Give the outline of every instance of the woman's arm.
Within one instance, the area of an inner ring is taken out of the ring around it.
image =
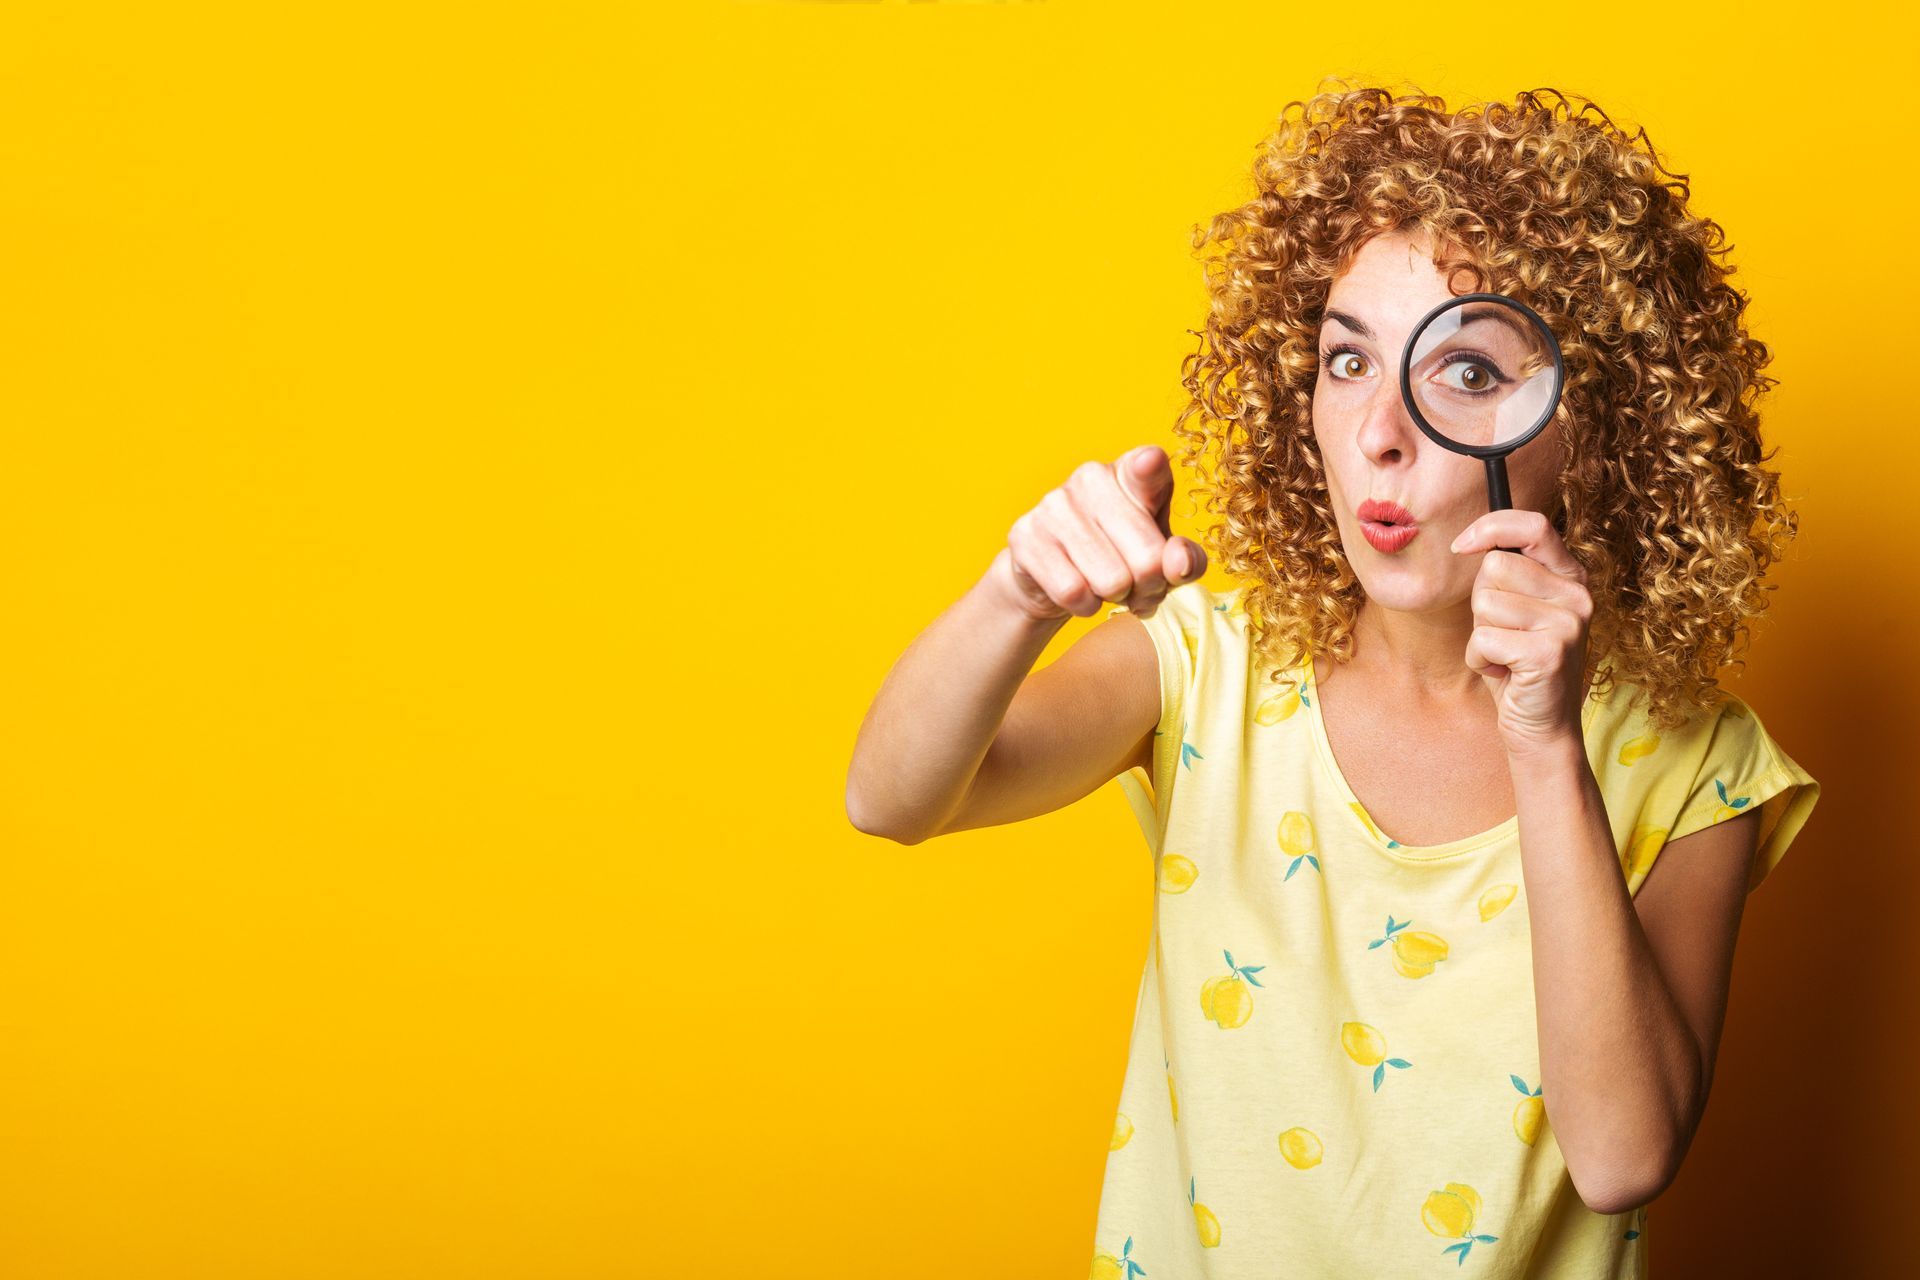
[[[1543,513],[1502,508],[1478,519],[1452,544],[1455,553],[1482,555],[1472,599],[1475,621],[1465,658],[1492,694],[1513,780],[1530,923],[1542,1084],[1547,1113],[1580,1198],[1596,1212],[1616,1213],[1648,1202],[1674,1178],[1704,1109],[1726,998],[1732,951],[1757,838],[1757,817],[1726,820],[1673,842],[1654,865],[1677,863],[1686,869],[1661,878],[1650,871],[1637,900],[1628,890],[1601,791],[1587,758],[1580,709],[1588,692],[1583,675],[1593,607],[1585,572]],[[1487,551],[1491,547],[1518,547],[1520,554]]]
[[[1125,601],[1133,612],[1155,608],[1170,588],[1203,576],[1207,558],[1197,544],[1168,532],[1168,509],[1174,485],[1169,457],[1157,446],[1144,446],[1109,464],[1087,462],[1013,524],[1008,541],[976,584],[917,637],[887,675],[858,732],[845,792],[848,817],[860,830],[911,845],[943,831],[1014,821],[1068,804],[1135,762],[1158,716],[1158,672],[1151,640],[1133,619],[1118,615],[1081,639],[1064,658],[1028,680],[1033,664],[1069,616],[1091,616],[1107,603]],[[1034,715],[1009,716],[1016,699]]]
[[[1618,1213],[1649,1202],[1675,1177],[1705,1109],[1727,998],[1732,956],[1757,836],[1758,810],[1690,834],[1664,848],[1636,898],[1628,892],[1599,787],[1579,738],[1510,757],[1531,931],[1543,1095],[1549,1118],[1578,1193],[1595,1212]]]
[[[889,671],[859,729],[847,779],[846,805],[849,818],[860,830],[912,845],[937,832],[947,816],[959,808],[1024,678],[1069,615],[1041,621],[1011,606],[993,581],[997,568],[981,579],[921,633]]]

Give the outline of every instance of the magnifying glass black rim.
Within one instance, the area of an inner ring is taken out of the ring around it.
[[[1418,322],[1408,339],[1400,363],[1400,383],[1403,401],[1413,419],[1426,435],[1442,446],[1458,453],[1478,457],[1505,456],[1534,438],[1552,419],[1558,408],[1565,377],[1563,357],[1557,340],[1546,323],[1534,310],[1518,300],[1504,294],[1478,292],[1452,297],[1435,306]],[[1411,355],[1424,329],[1443,312],[1474,301],[1487,301],[1505,305],[1520,311],[1542,334],[1554,366],[1554,385],[1546,411],[1536,423],[1523,434],[1503,442],[1483,446],[1467,445],[1452,439],[1432,426],[1424,416],[1411,389]]]

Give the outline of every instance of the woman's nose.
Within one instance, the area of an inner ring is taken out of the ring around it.
[[[1381,379],[1366,407],[1358,438],[1359,447],[1369,458],[1388,459],[1409,450],[1418,431],[1401,398],[1397,380]]]

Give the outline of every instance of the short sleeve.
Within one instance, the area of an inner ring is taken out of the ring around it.
[[[1752,893],[1779,862],[1808,819],[1820,795],[1820,784],[1773,740],[1749,705],[1730,695],[1702,724],[1682,733],[1676,746],[1686,766],[1653,793],[1665,814],[1665,844],[1755,809],[1761,813],[1758,841],[1747,890]]]
[[[1205,588],[1197,581],[1170,589],[1150,615],[1137,615],[1152,641],[1156,655],[1160,693],[1160,716],[1155,728],[1151,774],[1131,767],[1116,779],[1132,806],[1148,842],[1156,851],[1164,832],[1167,809],[1180,765],[1190,692],[1194,687],[1203,611],[1213,604]],[[1109,609],[1106,618],[1130,611],[1123,605]]]

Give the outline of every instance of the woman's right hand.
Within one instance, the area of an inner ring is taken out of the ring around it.
[[[1169,456],[1157,445],[1135,447],[1112,464],[1085,462],[1059,487],[1047,493],[1035,507],[1017,519],[988,573],[1015,606],[1038,621],[1091,616],[1108,603],[1124,603],[1132,613],[1150,617],[1167,590],[1202,577],[1207,565],[1205,553],[1192,539],[1171,536],[1168,517],[1174,482]]]

